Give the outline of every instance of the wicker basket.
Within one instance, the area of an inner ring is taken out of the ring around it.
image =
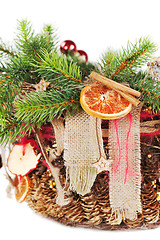
[[[37,168],[29,174],[30,182],[30,189],[26,200],[31,208],[42,215],[53,219],[66,225],[79,226],[94,228],[114,230],[117,229],[126,229],[135,228],[140,229],[153,228],[160,223],[159,213],[160,205],[160,186],[159,179],[160,175],[159,160],[160,149],[159,144],[160,139],[159,135],[160,119],[159,115],[145,115],[144,107],[141,113],[141,172],[142,176],[141,187],[141,196],[142,212],[137,214],[137,218],[132,220],[128,219],[124,219],[119,225],[114,223],[115,217],[112,213],[112,209],[110,205],[109,188],[109,171],[103,171],[98,174],[90,192],[84,195],[78,194],[74,191],[70,191],[69,194],[70,202],[64,206],[59,206],[56,202],[57,193],[55,180],[47,167],[41,164],[39,164]],[[66,183],[66,169],[62,153],[58,160],[59,161],[52,162],[54,166],[60,168],[60,181],[63,187],[67,189]],[[109,148],[107,139],[108,121],[102,121],[103,136],[103,140],[106,156],[108,155]],[[55,144],[55,139],[51,142]]]

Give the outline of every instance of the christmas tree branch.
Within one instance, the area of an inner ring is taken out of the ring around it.
[[[18,99],[15,102],[15,116],[17,120],[17,121],[24,122],[26,123],[28,127],[33,124],[38,124],[38,126],[42,125],[43,124],[47,121],[51,121],[55,116],[60,117],[65,111],[67,115],[68,114],[72,112],[78,111],[78,110],[80,106],[79,102],[79,98],[80,92],[79,93],[72,91],[66,91],[60,92],[54,89],[50,92],[45,91],[41,92],[33,92],[24,96],[22,96]]]
[[[153,111],[155,113],[160,111],[160,85],[159,83],[155,83],[152,79],[153,78],[147,77],[146,79],[146,73],[144,72],[139,71],[132,79],[130,82],[130,86],[139,91],[142,93],[140,100],[144,102],[147,105],[151,106]]]
[[[4,47],[1,43],[0,46],[0,51],[3,55],[3,53],[9,55],[13,57],[17,57],[17,54],[13,52],[13,51],[8,48],[7,49],[5,45]]]
[[[55,49],[57,42],[57,38],[55,32],[51,26],[47,25],[44,27],[42,33],[36,34],[34,32],[30,23],[25,20],[19,22],[18,30],[19,30],[17,37],[16,44],[16,46],[21,56],[22,57],[31,62],[37,60],[39,61],[39,56],[41,52],[41,49],[46,49],[46,51],[50,52],[54,49]]]
[[[5,125],[3,127],[0,123],[0,144],[3,144],[12,143],[16,141],[20,138],[24,136],[27,132],[28,130],[25,123],[22,123],[17,121],[16,122],[14,118],[10,117],[10,119],[6,119]]]
[[[74,54],[68,52],[66,56],[67,58],[68,64],[73,63],[73,62],[76,63],[79,68],[81,73],[82,73],[82,80],[89,76],[91,72],[98,69],[98,66],[95,65],[95,62],[94,64],[90,62],[82,61],[80,61],[79,57]]]
[[[50,55],[47,51],[43,50],[42,49],[40,60],[42,61],[34,63],[33,65],[36,69],[35,71],[37,72],[48,81],[52,83],[53,83],[54,86],[57,86],[62,89],[71,88],[76,88],[84,86],[81,83],[82,78],[82,74],[79,67],[76,65],[78,64],[71,62],[69,64],[65,55],[60,55],[55,51],[53,51]]]
[[[51,47],[51,50],[49,51],[50,53],[52,49],[56,49],[57,47],[58,41],[58,37],[56,33],[56,29],[54,28],[50,25],[44,25],[43,30],[41,34],[42,37],[45,36],[48,43]]]
[[[117,81],[129,81],[135,73],[138,67],[139,68],[143,66],[143,65],[147,63],[156,49],[156,45],[149,40],[149,38],[143,38],[136,42],[134,45],[129,42],[128,41],[127,47],[125,50],[123,47],[121,51],[114,51],[110,50],[105,54],[102,56],[101,63],[100,63],[102,71],[105,76]]]

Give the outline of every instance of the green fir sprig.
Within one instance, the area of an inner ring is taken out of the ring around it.
[[[5,43],[1,40],[3,39],[0,39],[0,57],[2,61],[3,57],[4,59],[6,55],[10,55],[12,57],[17,57],[16,53],[14,51],[11,46],[7,46],[9,45]]]
[[[45,50],[46,51],[42,50],[41,51],[40,61],[38,61],[34,64],[32,65],[36,68],[35,72],[39,72],[37,73],[41,75],[40,76],[45,78],[47,82],[48,81],[51,82],[54,86],[59,88],[59,90],[74,88],[80,87],[81,85],[82,78],[82,74],[79,67],[78,67],[76,63],[67,61],[67,57],[64,55],[60,55],[55,51],[54,51],[50,54]]]
[[[78,65],[82,74],[82,79],[84,79],[89,76],[92,71],[98,71],[98,66],[94,63],[92,63],[88,61],[87,62],[85,61],[81,61],[81,60],[77,55],[79,54],[73,54],[72,52],[68,52],[66,56],[67,58],[68,63],[69,63],[73,62],[77,64],[77,67]]]
[[[130,86],[138,91],[140,91],[142,94],[140,100],[146,104],[147,106],[151,106],[152,108],[153,113],[155,113],[160,112],[160,84],[158,81],[157,83],[153,81],[154,80],[150,77],[147,77],[146,79],[146,72],[139,71],[130,82]]]
[[[15,114],[15,107],[14,102],[21,92],[22,88],[24,82],[30,82],[31,84],[38,83],[41,78],[40,74],[35,71],[36,70],[32,63],[39,60],[39,57],[42,49],[50,52],[56,49],[57,39],[54,29],[50,26],[46,25],[40,33],[36,34],[33,30],[31,24],[25,20],[21,20],[23,21],[18,22],[18,33],[16,37],[15,45],[13,47],[9,47],[1,41],[0,46],[0,104],[0,142],[8,141],[13,142],[20,133],[25,132],[26,127],[24,122],[17,121]]]
[[[100,64],[103,75],[112,79],[113,80],[120,82],[129,82],[138,70],[150,60],[153,54],[156,50],[156,46],[153,42],[149,41],[151,40],[147,37],[139,39],[135,44],[128,42],[127,47],[119,51],[114,51],[110,49],[108,49],[108,51],[102,55]]]
[[[1,144],[5,144],[10,143],[10,144],[16,141],[20,138],[24,136],[25,134],[30,132],[31,129],[27,128],[25,123],[23,123],[16,121],[14,116],[8,116],[5,120],[5,125],[4,127],[1,123],[0,126],[0,142]]]
[[[63,114],[67,115],[70,114],[74,114],[77,110],[78,112],[80,107],[79,100],[80,91],[69,90],[61,92],[54,89],[52,91],[48,91],[34,92],[27,94],[23,97],[21,99],[21,97],[15,101],[15,116],[18,122],[25,122],[28,127],[33,124],[37,124],[40,126],[46,122],[47,121],[52,121],[54,117],[59,117]]]
[[[92,70],[98,71],[105,76],[119,82],[125,82],[129,83],[130,87],[134,88],[142,93],[141,100],[146,104],[152,106],[153,112],[160,111],[160,84],[153,81],[152,78],[145,77],[145,73],[140,71],[140,68],[149,61],[156,48],[155,44],[150,41],[149,38],[142,38],[134,44],[129,42],[126,48],[119,51],[113,51],[109,49],[102,57],[99,64],[95,64],[80,62],[76,56],[72,55],[70,56],[59,53],[57,49],[57,37],[54,28],[48,25],[45,26],[39,34],[35,33],[30,22],[23,20],[18,23],[18,31],[14,47],[9,47],[1,41],[0,44],[0,130],[0,143],[5,142],[14,142],[29,131],[30,133],[33,126],[40,126],[56,117],[71,115],[80,110],[80,94],[81,90],[84,86],[84,79],[89,76]],[[42,91],[36,92],[34,87],[43,77],[45,81],[50,82],[48,87]],[[33,88],[24,94],[23,86],[25,82]]]
[[[39,56],[42,48],[49,52],[56,48],[57,43],[57,39],[56,32],[50,25],[45,25],[41,33],[35,34],[35,33],[31,24],[31,23],[25,20],[22,21],[19,21],[18,32],[16,39],[16,47],[18,51],[18,53],[17,53],[19,57],[24,58],[22,59],[30,62],[30,63],[36,60],[39,60]]]

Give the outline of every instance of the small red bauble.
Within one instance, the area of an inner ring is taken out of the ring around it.
[[[82,50],[77,50],[77,51],[82,58],[82,60],[83,58],[85,62],[86,61],[87,63],[88,59],[88,56],[86,52]]]
[[[76,45],[73,41],[69,40],[66,40],[62,42],[60,46],[60,49],[63,54],[67,54],[70,50],[71,53],[72,51],[75,52],[77,51]]]

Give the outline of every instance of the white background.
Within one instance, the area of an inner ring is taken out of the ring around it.
[[[58,30],[60,42],[67,39],[75,41],[78,49],[84,50],[88,53],[90,61],[96,61],[105,49],[110,46],[116,49],[126,45],[128,40],[133,41],[143,36],[150,36],[152,40],[160,47],[160,12],[159,1],[150,1],[136,0],[132,1],[118,0],[101,0],[95,1],[91,0],[79,0],[75,1],[69,0],[63,1],[59,0],[53,1],[47,0],[43,1],[31,0],[24,1],[16,0],[12,1],[8,0],[2,0],[0,6],[0,35],[4,41],[12,42],[15,36],[17,23],[17,19],[27,19],[31,21],[36,31],[39,31],[45,23],[54,25]],[[2,169],[0,171],[0,238],[7,239],[11,238],[19,240],[20,239],[97,239],[128,239],[133,237],[135,239],[154,239],[159,238],[160,232],[160,228],[152,230],[116,232],[94,230],[90,229],[74,228],[64,226],[58,223],[39,216],[27,207],[25,203],[19,204],[13,199],[7,198],[5,190],[7,185]],[[156,56],[160,56],[160,52],[158,50]]]

